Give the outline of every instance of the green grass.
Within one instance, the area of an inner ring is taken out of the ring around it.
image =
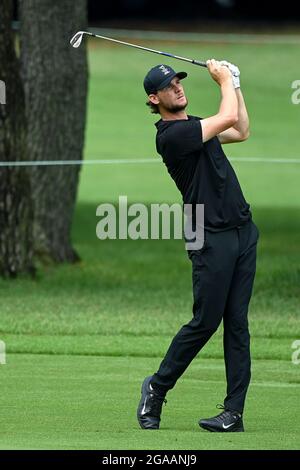
[[[256,361],[245,416],[246,433],[221,435],[201,431],[197,423],[199,418],[209,416],[217,411],[214,406],[224,394],[224,375],[222,360],[195,360],[184,377],[168,395],[168,404],[164,406],[162,428],[157,432],[140,431],[136,422],[136,404],[139,400],[140,381],[146,371],[153,370],[158,362],[153,358],[70,356],[57,356],[17,355],[11,354],[8,365],[3,370],[1,389],[6,398],[1,414],[3,425],[0,434],[0,449],[8,449],[185,449],[299,449],[299,436],[296,431],[295,408],[300,387],[298,372],[291,363],[271,361]]]
[[[189,76],[182,82],[189,101],[188,113],[204,117],[214,113],[218,110],[219,96],[218,87],[205,69],[168,58],[113,45],[108,46],[96,40],[90,52],[90,69],[91,73],[86,152],[87,158],[104,157],[114,158],[127,157],[156,157],[154,138],[155,129],[153,123],[158,119],[156,115],[151,115],[145,105],[146,97],[142,83],[147,70],[162,61],[178,70],[186,70]],[[157,49],[169,51],[179,55],[195,58],[224,58],[239,65],[241,72],[241,84],[249,112],[251,123],[251,138],[241,145],[231,144],[226,147],[229,155],[235,156],[270,157],[282,158],[299,156],[299,141],[298,137],[299,119],[299,106],[292,104],[291,97],[293,90],[291,86],[293,81],[299,78],[299,70],[297,61],[298,45],[210,45],[162,43],[156,42],[151,45]]]
[[[118,195],[128,195],[128,202],[180,202],[178,191],[155,153],[153,122],[157,119],[146,110],[142,81],[147,70],[158,62],[157,57],[124,48],[98,46],[93,42],[90,49],[90,87],[85,158],[106,158],[153,157],[158,163],[142,164],[86,166],[82,171],[72,236],[82,261],[75,265],[49,266],[41,267],[35,280],[21,278],[11,282],[0,280],[0,339],[6,342],[7,365],[1,366],[2,428],[0,432],[0,449],[298,449],[300,442],[296,431],[300,417],[298,404],[300,367],[291,363],[291,343],[300,337],[299,307],[300,293],[300,192],[299,187],[300,165],[234,162],[234,166],[260,232],[257,273],[249,315],[252,339],[253,375],[245,415],[246,434],[241,435],[215,435],[199,430],[197,419],[215,414],[215,404],[223,401],[225,384],[222,354],[222,327],[212,338],[168,396],[168,405],[164,407],[162,427],[158,433],[145,433],[138,428],[135,415],[142,379],[157,368],[173,336],[182,324],[191,318],[192,295],[191,286],[191,265],[186,255],[182,241],[120,240],[99,241],[96,237],[96,207],[103,202],[118,203]],[[223,58],[238,63],[242,72],[242,83],[251,118],[251,139],[240,145],[230,145],[225,148],[228,156],[279,158],[299,156],[298,130],[300,108],[291,104],[291,84],[298,76],[296,46],[181,45],[154,43],[153,47],[196,58]],[[216,112],[219,95],[215,84],[210,81],[205,70],[184,64],[182,68],[190,73],[184,83],[190,102],[189,113],[204,116]],[[182,64],[166,59],[165,62],[181,69]]]
[[[192,296],[191,285],[191,265],[181,240],[138,240],[101,241],[96,238],[95,229],[97,221],[94,204],[78,204],[74,228],[74,239],[75,245],[82,257],[82,261],[74,266],[49,267],[41,270],[35,281],[20,279],[12,283],[0,282],[0,292],[2,300],[1,313],[1,334],[21,334],[34,335],[110,335],[151,336],[172,335],[191,315]],[[260,229],[257,275],[250,313],[253,335],[268,338],[295,338],[300,335],[299,320],[299,306],[300,256],[298,246],[300,226],[299,210],[255,209],[255,219]]]

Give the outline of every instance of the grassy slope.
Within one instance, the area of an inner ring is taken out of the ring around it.
[[[0,282],[2,303],[1,310],[1,327],[3,339],[8,334],[84,335],[88,334],[146,336],[169,336],[177,330],[180,324],[190,318],[192,298],[191,289],[191,267],[181,241],[129,241],[99,241],[95,235],[96,218],[92,205],[84,205],[78,208],[75,229],[75,241],[83,261],[74,267],[64,266],[42,270],[35,281],[20,279],[13,283]],[[253,334],[258,337],[271,338],[296,338],[299,333],[299,269],[300,259],[298,247],[298,237],[300,221],[296,209],[283,212],[278,209],[260,210],[256,209],[256,220],[261,231],[256,282],[250,316]],[[20,344],[24,341],[20,335]]]

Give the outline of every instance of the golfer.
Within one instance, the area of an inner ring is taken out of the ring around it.
[[[200,420],[199,425],[206,430],[218,432],[244,432],[243,415],[246,394],[250,379],[250,340],[247,317],[256,269],[256,250],[259,233],[253,221],[249,205],[245,200],[234,170],[223,152],[221,144],[245,141],[249,135],[249,119],[240,86],[239,69],[229,62],[212,60],[207,61],[208,72],[220,88],[221,96],[219,111],[214,115],[204,118],[189,115],[185,112],[188,103],[181,81],[188,75],[184,72],[177,73],[168,65],[157,65],[148,72],[144,80],[144,86],[152,112],[160,114],[161,119],[155,124],[157,129],[156,142],[157,149],[182,196],[184,204],[204,204],[204,242],[202,248],[186,250],[192,264],[193,296],[193,316],[190,322],[182,326],[172,341],[166,354],[157,371],[143,381],[141,398],[136,415],[142,429],[159,429],[163,401],[168,391],[174,387],[177,381],[197,354],[216,331],[223,319],[224,334],[223,340],[227,390],[223,405],[218,405],[222,410],[217,416]]]

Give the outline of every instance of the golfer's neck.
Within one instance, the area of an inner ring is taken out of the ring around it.
[[[187,120],[188,118],[187,114],[186,114],[185,110],[179,111],[175,113],[169,112],[165,110],[161,110],[161,119],[164,120],[176,120],[183,119]]]

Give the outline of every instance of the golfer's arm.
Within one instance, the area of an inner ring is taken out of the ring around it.
[[[249,135],[249,119],[244,99],[241,90],[236,88],[236,94],[238,102],[238,119],[236,123],[230,128],[217,135],[221,144],[231,143],[244,141],[244,140],[248,139]]]
[[[225,131],[233,126],[237,123],[238,117],[238,105],[236,93],[232,83],[231,77],[229,79],[224,81],[220,86],[221,92],[221,101],[218,113],[208,118],[201,120],[202,134],[202,138],[203,142],[205,142]]]

